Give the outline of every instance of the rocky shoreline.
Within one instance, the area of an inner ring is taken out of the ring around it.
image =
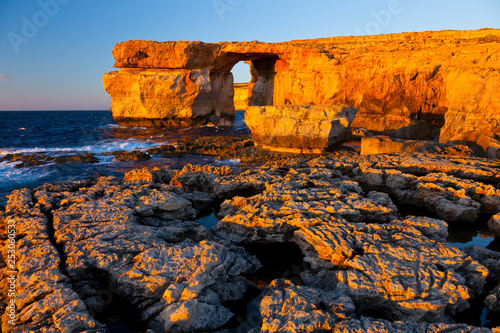
[[[499,332],[500,300],[500,248],[499,244],[500,161],[458,154],[411,152],[392,154],[362,155],[349,149],[312,156],[267,152],[262,155],[247,137],[234,139],[233,148],[224,153],[216,148],[225,138],[207,138],[214,141],[213,147],[197,145],[195,140],[181,148],[160,148],[156,154],[183,153],[177,150],[208,152],[232,158],[248,157],[249,166],[237,168],[189,165],[180,170],[161,168],[132,170],[124,178],[106,177],[87,181],[46,184],[35,189],[20,189],[11,193],[6,209],[0,213],[2,232],[2,332],[112,332],[110,324],[119,319],[133,332],[236,332],[234,303],[245,298],[248,280],[263,289],[258,301],[258,319],[252,322],[251,332]],[[7,227],[10,220],[16,220],[17,317],[15,326],[10,326],[7,308],[8,268]],[[448,228],[480,228],[486,225],[497,238],[486,248],[471,246],[459,249],[447,243]],[[299,254],[300,266],[274,272],[268,279],[260,278],[268,268],[265,250],[270,246]],[[481,304],[488,309],[485,328],[476,317],[474,323],[464,320],[469,304]],[[218,216],[218,223],[210,230],[196,221],[213,211]],[[407,214],[406,205],[412,206],[412,214]],[[260,255],[255,255],[255,249],[264,249]]]

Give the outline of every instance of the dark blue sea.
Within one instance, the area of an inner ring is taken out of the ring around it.
[[[177,141],[186,137],[221,135],[245,135],[251,133],[244,122],[244,112],[237,110],[234,128],[203,127],[182,129],[132,128],[115,124],[110,111],[0,111],[0,157],[10,153],[41,154],[53,156],[92,153],[98,158],[99,163],[74,163],[58,164],[52,163],[26,168],[13,168],[16,163],[0,162],[0,205],[6,205],[6,197],[12,190],[24,187],[33,188],[48,182],[78,180],[101,176],[120,176],[133,168],[167,165],[177,169],[189,163],[221,165],[237,164],[239,161],[219,161],[215,157],[203,156],[188,156],[176,159],[155,158],[141,162],[113,162],[113,156],[106,156],[102,153],[123,150],[129,151],[138,150],[144,151],[148,148]]]

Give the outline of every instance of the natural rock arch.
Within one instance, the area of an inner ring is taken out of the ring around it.
[[[353,123],[353,127],[362,127],[373,130],[395,130],[409,125],[417,119],[446,119],[440,134],[440,142],[454,140],[477,141],[482,134],[496,135],[500,130],[500,30],[483,29],[475,31],[450,31],[409,33],[375,36],[342,37],[274,43],[250,42],[223,42],[219,43],[130,41],[117,44],[112,52],[120,71],[106,74],[103,79],[105,90],[111,94],[113,118],[119,123],[135,125],[188,126],[210,123],[230,126],[234,117],[232,67],[239,61],[251,62],[252,69],[250,105],[319,105],[323,106],[351,105],[359,110]]]

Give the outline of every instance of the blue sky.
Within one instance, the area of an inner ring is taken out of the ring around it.
[[[0,110],[107,110],[110,105],[110,98],[102,87],[102,74],[113,70],[112,48],[117,42],[135,39],[158,40],[199,40],[207,42],[257,40],[271,42],[310,38],[450,29],[457,30],[477,29],[487,27],[500,29],[500,1],[496,0],[369,0],[313,0],[307,1],[287,0],[41,0],[0,0]],[[236,83],[249,80],[248,66],[240,63],[233,71]]]

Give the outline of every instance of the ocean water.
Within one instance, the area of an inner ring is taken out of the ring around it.
[[[251,133],[244,122],[244,111],[237,111],[235,123],[232,128],[204,127],[180,129],[130,128],[115,124],[110,111],[0,111],[0,157],[10,154],[20,153],[29,154],[42,154],[53,156],[93,153],[100,163],[84,163],[48,164],[26,168],[13,168],[16,163],[0,162],[0,205],[5,205],[7,201],[6,195],[16,189],[25,187],[32,188],[42,185],[43,183],[83,179],[102,176],[120,176],[132,169],[142,167],[151,167],[159,165],[169,165],[175,168],[180,168],[189,163],[221,165],[222,164],[235,164],[235,161],[219,161],[215,157],[201,156],[188,156],[181,158],[153,158],[147,161],[137,162],[113,162],[113,156],[105,156],[103,153],[121,150],[129,151],[138,150],[144,151],[152,147],[177,141],[186,137],[221,135],[245,135]]]

